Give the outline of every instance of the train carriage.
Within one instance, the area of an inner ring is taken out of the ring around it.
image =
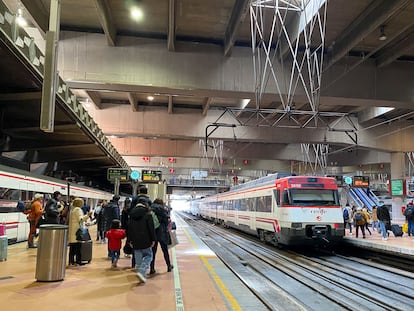
[[[84,186],[45,176],[36,175],[29,172],[0,165],[0,224],[4,225],[6,229],[6,233],[9,243],[13,243],[27,240],[29,230],[29,226],[26,215],[18,211],[16,207],[18,201],[22,201],[31,200],[35,193],[41,193],[45,195],[45,198],[50,198],[54,191],[60,191],[63,195],[63,200],[67,202],[67,195],[84,198],[89,206],[94,207],[97,205],[98,201],[104,199],[109,201],[114,194],[100,190]]]
[[[335,244],[344,237],[344,229],[342,215],[337,187],[333,178],[316,176],[292,176],[286,177],[279,174],[274,174],[245,184],[234,187],[227,192],[199,200],[199,212],[201,216],[240,230],[259,236],[261,240],[275,244],[293,245]]]

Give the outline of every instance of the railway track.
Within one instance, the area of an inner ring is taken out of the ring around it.
[[[408,310],[414,310],[414,273],[365,260],[329,254],[305,255],[296,252],[281,250],[262,244],[256,239],[227,230],[207,222],[188,217],[183,220],[189,223],[198,235],[263,303],[270,310]]]

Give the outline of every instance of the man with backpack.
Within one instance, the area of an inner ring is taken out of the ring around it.
[[[414,206],[413,201],[410,201],[407,205],[407,206],[404,212],[404,216],[405,216],[408,223],[408,236],[414,236]]]
[[[347,223],[349,226],[349,235],[352,236],[352,223],[353,219],[352,214],[352,210],[348,202],[345,207],[343,209],[344,228],[346,230]]]
[[[363,235],[363,239],[365,239],[366,238],[365,233],[365,226],[367,222],[366,216],[365,215],[361,207],[358,207],[356,212],[354,216],[356,228],[356,237],[357,239],[360,227]]]

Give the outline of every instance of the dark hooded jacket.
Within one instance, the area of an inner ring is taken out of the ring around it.
[[[160,226],[156,229],[156,233],[157,239],[159,241],[165,242],[163,243],[168,244],[168,234],[169,236],[168,230],[169,218],[170,218],[168,213],[166,209],[162,205],[157,203],[152,203],[151,207],[153,211],[156,215],[160,223]]]
[[[143,204],[139,203],[136,206],[130,209],[129,214],[130,217],[128,227],[128,241],[130,241],[133,249],[144,249],[149,248],[156,239],[153,219],[151,214],[147,207]]]
[[[119,207],[117,202],[113,200],[112,199],[109,203],[104,206],[101,212],[102,214],[102,220],[103,227],[102,225],[102,230],[106,232],[110,230],[112,224],[112,220],[116,219],[120,220],[120,214]]]

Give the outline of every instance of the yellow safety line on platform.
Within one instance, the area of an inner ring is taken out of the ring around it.
[[[207,256],[199,255],[203,263],[206,268],[224,297],[228,302],[233,310],[237,311],[242,310],[242,309],[235,298],[227,288],[221,279],[217,274],[214,269],[208,262],[208,261],[206,257]],[[199,248],[197,244],[192,238],[185,228],[183,228],[183,230],[187,236],[191,243],[195,248]]]

